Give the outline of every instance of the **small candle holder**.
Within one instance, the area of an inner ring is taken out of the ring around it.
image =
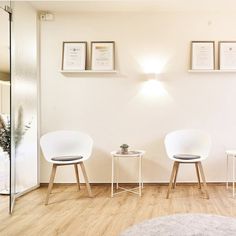
[[[121,154],[128,154],[128,150],[129,146],[127,144],[123,144],[120,146],[121,150],[120,149]]]

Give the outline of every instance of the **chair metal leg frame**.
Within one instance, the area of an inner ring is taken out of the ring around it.
[[[83,174],[87,189],[89,196],[89,197],[93,197],[92,194],[91,188],[89,183],[87,175],[84,164],[83,163],[82,161],[81,163],[79,163]]]
[[[177,174],[178,176],[179,167],[180,163],[178,162],[177,162],[175,174],[173,186],[173,190],[174,189],[176,188]]]
[[[178,162],[174,162],[171,175],[168,189],[166,198],[168,199],[169,197],[170,192],[172,188],[172,185],[173,181],[177,168]]]
[[[208,193],[206,181],[203,169],[202,164],[201,162],[197,162],[198,168],[200,172],[203,183],[204,188],[207,199],[209,199],[209,194]]]
[[[78,190],[82,189],[80,188],[80,184],[79,173],[77,164],[74,164],[75,173],[76,177]]]
[[[199,169],[197,163],[195,163],[196,172],[198,181],[198,188],[201,189],[201,183]]]
[[[55,165],[54,163],[52,169],[49,183],[48,188],[47,194],[46,196],[45,205],[48,205],[49,197],[50,194],[52,189],[55,176],[57,167],[56,163]]]

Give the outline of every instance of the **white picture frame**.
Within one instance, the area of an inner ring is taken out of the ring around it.
[[[213,41],[192,41],[191,44],[191,70],[214,70],[215,68],[215,42]]]
[[[63,42],[62,62],[62,71],[82,71],[86,70],[86,66],[87,46],[87,42]]]
[[[115,42],[113,41],[95,41],[91,42],[91,70],[96,71],[110,71],[115,70]]]
[[[220,41],[219,44],[219,49],[218,47],[219,55],[219,69],[222,70],[236,70],[236,41]]]

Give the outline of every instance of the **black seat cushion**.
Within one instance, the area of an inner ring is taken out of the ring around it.
[[[68,156],[58,156],[60,157],[55,157],[51,158],[51,160],[56,161],[72,161],[79,160],[83,158],[82,156],[72,156],[74,157]]]
[[[191,160],[200,159],[200,156],[198,155],[184,154],[179,154],[172,156],[177,159],[184,160]]]

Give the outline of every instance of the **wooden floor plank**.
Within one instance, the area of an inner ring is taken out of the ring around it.
[[[8,216],[7,197],[0,197],[0,235],[9,236],[25,236],[40,235],[47,236],[62,235],[68,236],[72,235],[85,236],[117,236],[128,227],[144,220],[156,217],[179,213],[201,213],[216,214],[236,217],[236,197],[234,200],[230,191],[225,189],[225,186],[208,185],[208,190],[211,197],[209,200],[204,198],[204,193],[195,185],[179,185],[171,195],[170,199],[166,199],[167,186],[153,185],[148,185],[144,187],[142,197],[129,193],[120,194],[110,199],[110,185],[103,185],[91,186],[95,198],[89,198],[85,186],[81,186],[81,191],[77,192],[77,185],[69,185],[65,186],[55,186],[50,197],[50,201],[49,205],[45,206],[44,201],[47,191],[47,187],[42,187],[16,200],[15,212],[12,216]]]

